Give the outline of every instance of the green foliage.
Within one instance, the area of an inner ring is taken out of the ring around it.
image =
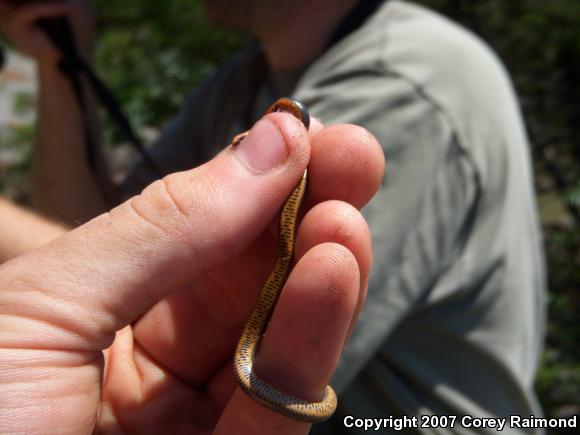
[[[568,408],[574,405],[578,407],[580,395],[580,350],[577,345],[580,341],[580,318],[578,310],[580,303],[580,295],[578,291],[580,279],[580,235],[577,230],[571,230],[565,227],[545,226],[544,230],[546,243],[548,266],[550,272],[549,317],[546,348],[542,366],[537,377],[536,387],[545,409],[552,415],[560,413],[562,409]]]
[[[33,93],[29,92],[19,92],[14,96],[13,107],[14,113],[18,115],[25,115],[33,111],[36,105],[36,97]]]
[[[175,0],[161,2],[154,0],[128,0],[121,2],[110,0],[97,0],[96,5],[99,12],[99,37],[95,60],[97,68],[113,91],[137,128],[146,125],[160,125],[176,112],[189,91],[209,74],[212,69],[242,44],[243,36],[216,29],[204,19],[201,1]]]
[[[27,124],[0,131],[0,176],[2,195],[13,199],[23,203],[28,203],[29,199],[29,190],[28,181],[32,166],[32,155],[33,151],[32,146],[36,134],[36,130],[34,124]]]

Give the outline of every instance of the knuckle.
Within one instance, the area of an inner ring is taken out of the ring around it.
[[[360,211],[350,204],[342,201],[334,200],[329,200],[314,206],[306,215],[302,223],[300,230],[302,236],[312,244],[326,242],[334,242],[345,246],[351,249],[357,246],[365,246],[370,243],[370,237],[366,222]]]
[[[151,184],[140,194],[130,199],[128,205],[134,215],[148,226],[153,226],[162,237],[166,237],[187,245],[196,251],[201,250],[209,252],[220,251],[229,252],[232,248],[228,239],[232,232],[229,218],[225,212],[223,204],[224,200],[218,185],[210,176],[204,174],[202,183],[199,177],[193,175],[189,172],[184,172],[169,175]],[[203,261],[212,261],[209,257]]]
[[[181,205],[178,199],[168,191],[165,180],[157,180],[142,191],[142,193],[132,198],[128,201],[128,205],[132,211],[139,219],[147,224],[155,227],[164,233],[172,234],[180,227],[182,219]]]

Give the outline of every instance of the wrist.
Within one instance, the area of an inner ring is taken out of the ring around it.
[[[59,68],[60,59],[56,58],[52,59],[37,59],[37,67],[38,79],[42,85],[43,82],[53,82],[56,80],[62,80],[62,74]]]
[[[38,76],[40,80],[47,79],[62,78],[62,74],[60,70],[60,64],[63,60],[63,56],[59,53],[53,56],[48,56],[36,59]],[[81,53],[80,56],[88,65],[91,65],[92,56]]]

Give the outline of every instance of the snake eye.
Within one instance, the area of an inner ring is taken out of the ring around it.
[[[299,101],[293,98],[285,97],[278,100],[270,106],[266,113],[279,112],[289,112],[302,122],[306,129],[308,130],[310,125],[310,118],[309,113],[305,105]]]

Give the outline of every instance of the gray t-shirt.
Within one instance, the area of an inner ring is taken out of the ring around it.
[[[167,126],[152,152],[166,170],[184,170],[209,159],[238,132],[247,128],[278,94],[291,94],[302,101],[326,124],[353,123],[367,127],[383,145],[388,167],[379,193],[363,211],[372,231],[374,261],[366,304],[332,381],[340,396],[338,413],[330,421],[313,429],[313,433],[364,433],[361,429],[344,427],[344,416],[387,418],[425,414],[485,417],[542,416],[532,389],[544,334],[545,312],[545,270],[532,179],[528,141],[509,77],[494,54],[477,37],[435,13],[403,1],[388,1],[364,25],[334,45],[300,74],[284,73],[268,76],[258,51],[249,50],[233,59],[190,96],[179,115]],[[131,174],[125,186],[128,194],[135,193],[154,178],[142,164]],[[457,420],[454,429],[407,429],[404,433],[497,433],[496,429],[466,428]],[[521,433],[515,428],[504,433]]]

